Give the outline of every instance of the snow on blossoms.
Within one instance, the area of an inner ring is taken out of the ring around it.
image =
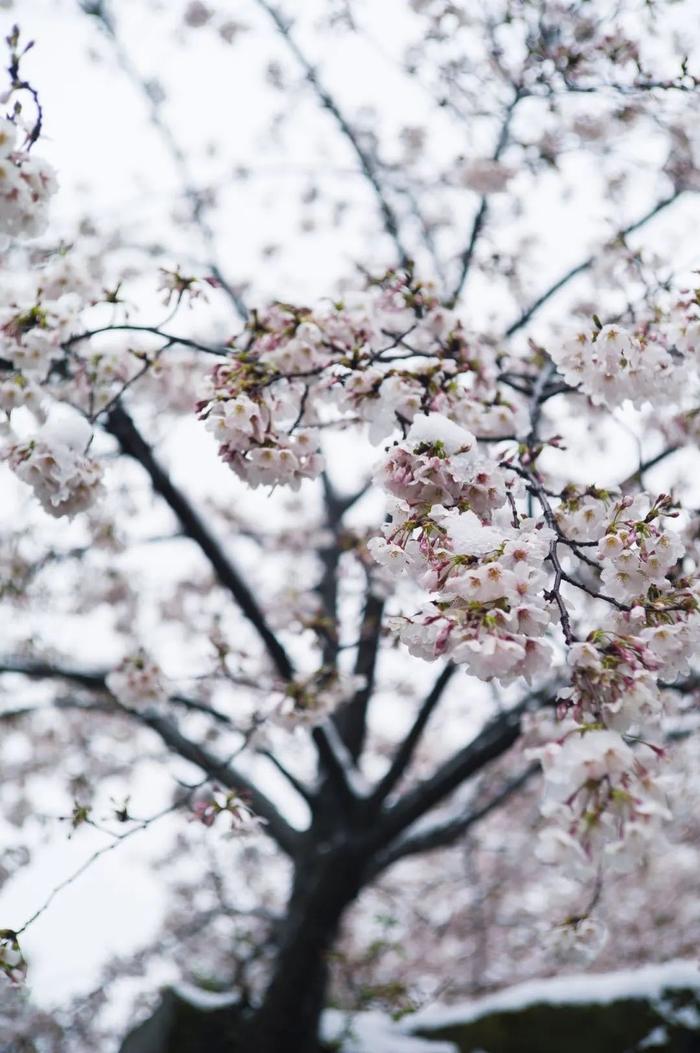
[[[532,445],[520,443],[518,472],[511,460],[497,460],[473,435],[444,414],[416,414],[403,440],[388,448],[374,478],[389,494],[389,518],[382,535],[368,542],[372,555],[394,579],[406,578],[429,596],[416,613],[393,619],[402,641],[414,655],[429,659],[448,657],[481,679],[508,682],[522,675],[531,680],[552,667],[557,621],[563,630],[566,659],[557,700],[560,723],[557,738],[533,754],[542,762],[545,780],[543,814],[547,820],[540,852],[546,861],[569,864],[579,879],[596,874],[603,864],[624,871],[651,847],[669,817],[660,730],[663,706],[659,680],[684,674],[699,642],[698,582],[684,571],[682,538],[672,525],[677,513],[670,496],[625,496],[613,490],[565,488],[549,495],[532,463]],[[601,602],[571,613],[560,591],[563,581]],[[539,514],[529,517],[520,512],[518,479],[524,479],[539,504]],[[582,915],[574,914],[575,932],[562,935],[563,944],[587,942],[587,954],[601,941],[583,941]],[[570,573],[577,568],[590,578],[593,567],[598,580],[590,585]],[[594,629],[585,626],[598,611],[601,617]]]
[[[391,273],[383,283],[312,310],[279,303],[255,314],[225,360],[213,368],[198,406],[199,415],[218,442],[221,458],[251,486],[284,484],[298,487],[303,479],[318,477],[324,465],[319,441],[324,426],[367,422],[370,441],[376,444],[419,414],[437,410],[484,436],[509,436],[524,428],[523,406],[499,387],[494,349],[468,335],[453,312],[442,305],[430,287],[403,274]]]
[[[0,235],[19,238],[36,237],[45,231],[48,221],[48,202],[58,187],[53,168],[45,161],[18,145],[18,129],[14,122],[6,118],[0,118]]]
[[[409,276],[393,274],[382,284],[313,310],[279,303],[254,316],[229,356],[214,368],[197,411],[217,440],[222,458],[250,485],[298,485],[322,470],[322,428],[366,425],[370,443],[387,443],[373,480],[387,494],[387,523],[366,545],[376,565],[375,579],[400,590],[402,612],[390,622],[409,652],[426,660],[449,659],[483,680],[542,682],[554,670],[556,684],[546,693],[560,717],[555,734],[538,753],[545,777],[543,858],[572,863],[579,876],[596,873],[603,862],[623,870],[652,842],[667,816],[660,727],[664,707],[659,682],[683,674],[698,643],[697,582],[683,567],[684,549],[671,498],[568,485],[550,491],[537,463],[542,449],[532,429],[532,407],[519,397],[519,389],[545,392],[551,364],[530,359],[507,365],[487,340],[474,338],[428,288]],[[679,391],[696,343],[692,307],[628,331],[617,325],[599,326],[551,354],[565,381],[600,405],[643,404],[663,385],[670,398]],[[515,391],[507,382],[519,370]]]
[[[19,479],[30,486],[43,509],[53,517],[72,516],[90,507],[101,493],[102,481],[102,470],[98,462],[87,453],[93,430],[86,420],[74,411],[69,412],[67,407],[59,407],[60,411],[53,414],[33,438],[9,444],[4,451],[4,457]]]
[[[322,471],[324,428],[365,427],[370,443],[386,445],[373,479],[387,497],[387,519],[381,531],[367,542],[375,584],[392,593],[400,611],[389,623],[412,654],[430,661],[449,659],[480,679],[510,684],[522,678],[534,685],[533,697],[556,710],[557,724],[534,755],[542,762],[544,780],[542,858],[568,868],[580,880],[596,882],[603,866],[626,871],[659,838],[668,814],[663,733],[664,684],[686,674],[699,642],[697,564],[687,557],[672,498],[551,481],[540,464],[547,443],[540,411],[547,399],[568,387],[608,410],[629,402],[640,409],[659,396],[687,407],[686,442],[700,396],[694,366],[700,344],[697,302],[686,299],[638,318],[632,327],[596,323],[546,356],[536,348],[508,360],[493,341],[473,333],[413,275],[390,274],[384,282],[313,309],[276,304],[254,316],[227,356],[212,371],[197,411],[217,440],[222,458],[250,485],[298,485]],[[602,943],[600,927],[579,908],[558,932],[561,945],[590,955]],[[316,693],[303,706],[313,724],[318,715]]]
[[[482,679],[510,680],[520,676],[531,678],[546,669],[552,660],[549,646],[542,640],[551,620],[551,609],[543,594],[549,578],[542,568],[554,535],[543,522],[521,521],[513,527],[510,501],[518,484],[515,476],[478,451],[474,436],[442,415],[417,416],[404,441],[389,449],[375,476],[393,498],[383,538],[375,538],[368,544],[375,559],[396,574],[408,573],[418,586],[430,593],[430,601],[415,614],[396,619],[401,639],[413,654],[429,659],[448,656]]]

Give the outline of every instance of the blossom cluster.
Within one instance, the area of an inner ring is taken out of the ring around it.
[[[323,428],[366,425],[371,442],[387,444],[373,479],[388,498],[388,521],[367,546],[376,566],[371,575],[412,596],[414,612],[398,614],[391,623],[410,653],[427,659],[448,658],[483,680],[536,682],[556,661],[559,622],[567,649],[567,685],[557,693],[562,725],[541,754],[547,787],[544,810],[550,822],[543,851],[559,858],[568,851],[594,869],[602,857],[619,861],[641,848],[666,815],[657,769],[663,752],[652,741],[663,710],[659,679],[684,672],[698,640],[696,585],[682,573],[683,548],[671,499],[570,486],[547,497],[536,466],[525,389],[536,382],[537,359],[522,358],[515,390],[506,383],[510,365],[490,342],[470,337],[452,311],[410,275],[392,274],[383,283],[313,310],[279,303],[253,316],[241,337],[209,373],[196,411],[218,443],[221,458],[250,486],[299,486],[323,469]],[[597,327],[586,340],[553,355],[568,382],[608,407],[630,398],[640,406],[657,385],[675,377],[696,346],[691,310],[684,327],[651,329],[630,334],[615,326]],[[75,325],[74,303],[64,285],[60,295],[7,318],[4,328],[16,384],[27,401]],[[62,443],[60,457],[37,441],[12,447],[9,462],[57,515],[85,507],[100,481],[84,444]],[[272,692],[269,719],[288,728],[316,724],[362,687],[356,679],[325,668]],[[144,652],[128,656],[107,680],[110,689],[125,706],[156,705],[167,698],[160,669]],[[133,376],[120,349],[98,353],[88,346],[71,359],[73,391],[95,366],[87,387],[97,408]],[[569,615],[561,590],[563,581],[607,604],[607,612],[580,641],[577,608]],[[589,586],[571,573],[593,568],[596,581]],[[46,294],[59,289],[46,280]]]
[[[404,441],[389,449],[374,478],[392,495],[391,520],[384,528],[384,536],[370,540],[369,547],[375,559],[394,574],[406,573],[423,590],[430,592],[430,601],[411,617],[403,616],[396,620],[402,640],[413,654],[429,659],[448,656],[482,679],[510,680],[522,675],[531,679],[550,665],[551,651],[542,638],[551,622],[551,610],[543,595],[549,578],[542,568],[554,535],[544,524],[518,518],[514,526],[509,498],[516,492],[516,478],[478,450],[474,436],[442,415],[433,413],[416,418]]]
[[[541,512],[532,518],[521,513],[519,480],[527,471],[527,444],[523,444],[520,472],[512,471],[508,458],[498,460],[471,433],[440,413],[417,414],[404,439],[389,446],[374,479],[389,495],[389,521],[367,547],[391,579],[406,579],[430,597],[415,614],[393,619],[402,641],[414,655],[428,659],[449,657],[483,680],[535,679],[552,666],[553,599],[557,598],[567,649],[568,685],[558,692],[559,726],[546,746],[533,754],[542,761],[545,781],[543,812],[548,821],[540,848],[545,861],[568,862],[579,878],[595,874],[603,862],[619,870],[629,867],[651,845],[669,815],[665,797],[664,749],[657,744],[663,707],[659,678],[672,679],[685,671],[700,639],[697,582],[683,573],[684,547],[680,532],[672,528],[677,512],[670,496],[625,496],[611,489],[566,487],[559,496],[536,490]],[[589,573],[594,568],[600,584],[588,586],[566,574],[571,583],[608,606],[603,622],[580,643],[572,631],[562,594],[553,592],[552,575],[561,558]],[[575,939],[597,945],[599,932],[576,916]],[[559,546],[566,547],[567,557],[556,555]]]
[[[16,124],[8,118],[0,118],[0,234],[11,237],[28,238],[35,237],[43,233],[47,226],[49,198],[55,193],[57,186],[54,170],[47,162],[17,145],[18,131]]]
[[[209,390],[199,409],[207,417],[207,427],[219,442],[219,451],[223,460],[250,486],[286,484],[297,489],[303,478],[316,478],[324,465],[319,451],[317,435],[305,428],[295,430],[295,422],[300,418],[302,392],[297,385],[286,385],[282,391],[264,382],[257,384],[254,399],[244,392],[249,382],[241,375],[249,372],[247,366],[236,363],[217,366],[209,380]]]
[[[30,304],[6,306],[0,312],[0,338],[3,358],[7,359],[20,374],[38,381],[45,380],[52,364],[63,356],[62,344],[75,330],[78,317],[84,304],[75,292],[67,292],[55,300],[45,295]]]
[[[99,276],[93,273],[92,261],[77,250],[55,252],[0,306],[0,354],[13,368],[4,375],[3,390],[8,392],[3,407],[8,411],[20,405],[36,408],[39,385],[48,394],[77,407],[93,418],[131,381],[144,362],[150,363],[149,356],[121,335],[106,334],[97,341],[78,339],[86,331],[85,312],[101,300],[110,297],[101,287]]]
[[[100,495],[101,466],[86,453],[92,437],[92,423],[142,372],[151,367],[155,356],[111,335],[97,341],[80,338],[86,329],[84,312],[101,298],[100,286],[87,261],[73,252],[57,252],[32,272],[29,279],[10,292],[0,310],[0,356],[7,365],[0,377],[0,408],[5,418],[0,427],[10,438],[3,456],[21,480],[32,486],[43,508],[54,517],[71,516],[88,508]],[[17,436],[14,426],[15,411],[26,408],[39,426],[29,438],[24,423]],[[50,421],[60,416],[65,423],[58,431]],[[71,436],[66,435],[65,417],[72,417]]]
[[[151,706],[156,706],[168,700],[162,671],[159,666],[142,648],[135,652],[126,656],[107,677],[106,684],[110,691],[120,703],[126,706],[142,709]]]
[[[597,318],[561,342],[552,341],[547,350],[567,384],[587,395],[595,405],[612,409],[628,401],[639,408],[652,403],[676,404],[685,407],[676,419],[676,441],[683,438],[683,417],[690,413],[686,426],[694,419],[698,398],[697,360],[700,349],[700,308],[696,294],[682,293],[668,303],[654,302],[646,308],[646,313],[630,328],[618,323],[601,325]]]
[[[87,449],[92,436],[92,430],[87,422],[76,415],[69,420],[62,418],[49,419],[34,437],[28,440],[10,443],[2,454],[19,479],[31,486],[43,509],[53,517],[72,516],[90,507],[102,491],[102,469],[98,462],[88,454]]]
[[[669,816],[663,770],[665,750],[659,743],[664,707],[660,679],[671,681],[686,671],[700,639],[697,582],[681,573],[684,547],[679,533],[667,528],[675,512],[667,494],[654,499],[644,494],[630,497],[590,488],[586,493],[568,492],[558,511],[558,525],[576,535],[578,543],[594,543],[600,579],[611,607],[603,626],[592,630],[583,642],[573,642],[568,650],[569,686],[559,692],[558,709],[564,721],[557,738],[535,753],[542,761],[545,778],[544,812],[551,824],[544,830],[540,852],[547,862],[568,863],[579,878],[605,864],[619,870],[629,869],[651,847]]]
[[[220,455],[249,485],[299,485],[303,479],[317,477],[324,465],[320,450],[320,429],[327,424],[367,422],[372,444],[409,425],[418,413],[440,412],[485,437],[509,436],[525,427],[524,406],[498,386],[495,348],[468,336],[454,313],[442,305],[432,290],[404,274],[392,274],[383,283],[314,310],[279,304],[255,314],[227,360],[213,368],[198,406],[198,414],[218,441]]]
[[[661,342],[631,332],[618,325],[606,325],[599,329],[583,330],[561,344],[551,346],[550,353],[564,379],[574,387],[578,387],[588,395],[594,404],[613,408],[628,399],[636,405],[640,405],[663,392],[667,398],[678,392],[679,376],[671,356]]]
[[[670,817],[663,788],[657,770],[657,755],[653,749],[636,750],[618,733],[600,724],[571,729],[560,741],[546,745],[539,753],[545,778],[545,789],[542,812],[551,822],[544,830],[539,847],[539,855],[544,861],[567,866],[579,880],[595,872],[602,862],[621,871],[632,869],[640,857],[656,840],[661,822]]]
[[[233,790],[225,790],[217,785],[205,784],[193,793],[191,804],[193,817],[207,827],[213,826],[219,816],[225,813],[229,818],[231,830],[237,833],[249,833],[257,830],[266,823],[263,818],[256,815],[239,793]]]

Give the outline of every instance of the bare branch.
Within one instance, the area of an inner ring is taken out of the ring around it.
[[[406,792],[395,805],[378,818],[375,833],[370,835],[370,840],[378,847],[386,845],[451,793],[465,781],[480,771],[492,761],[503,755],[518,740],[523,713],[533,702],[533,698],[529,697],[512,709],[497,716],[467,745],[442,764],[433,775]]]
[[[109,843],[96,851],[83,862],[79,867],[53,888],[41,906],[15,931],[15,935],[20,935],[24,932],[46,911],[57,896],[64,890],[72,884],[96,862],[105,855],[115,850],[126,840],[147,829],[160,819],[172,813],[183,805],[190,796],[190,792],[180,795],[176,801],[158,813],[144,820]]]
[[[377,168],[370,153],[362,144],[357,134],[333,97],[322,82],[315,66],[308,60],[291,31],[290,23],[285,19],[278,9],[266,0],[256,0],[257,5],[269,15],[287,46],[303,70],[307,81],[314,91],[322,107],[331,114],[341,132],[351,147],[358,161],[361,170],[372,189],[377,202],[385,230],[395,245],[401,265],[405,265],[410,257],[402,242],[399,219],[387,198]]]
[[[505,782],[498,792],[477,808],[462,815],[454,816],[407,837],[401,838],[373,861],[371,870],[372,876],[376,876],[382,871],[397,861],[409,855],[424,853],[449,846],[479,822],[504,804],[540,771],[539,764],[532,764],[513,778]]]
[[[126,331],[151,334],[168,341],[170,345],[176,344],[205,353],[221,357],[229,357],[229,351],[225,348],[216,348],[191,339],[166,333],[156,326],[129,324],[112,324],[73,335],[63,342],[62,347],[66,349],[81,341],[89,339],[96,335],[107,332]]]
[[[353,760],[357,760],[363,749],[366,731],[366,720],[368,707],[374,688],[375,674],[381,636],[381,624],[384,605],[384,601],[373,594],[369,586],[367,594],[360,632],[360,636],[354,671],[355,675],[363,677],[365,682],[350,701],[340,708],[335,717],[335,724],[342,740],[349,750]]]
[[[215,257],[215,239],[213,230],[205,218],[203,197],[194,185],[187,158],[161,112],[161,104],[148,82],[140,73],[132,61],[118,34],[116,23],[106,0],[78,0],[80,6],[85,13],[95,18],[113,46],[118,63],[124,73],[142,94],[147,106],[150,120],[168,151],[181,180],[185,196],[189,203],[193,221],[200,231],[207,252]],[[237,288],[226,280],[217,261],[214,257],[208,264],[209,271],[226,295],[239,316],[244,322],[248,316],[248,310]]]
[[[209,561],[219,581],[233,596],[241,611],[258,633],[278,673],[286,680],[293,678],[293,666],[285,650],[267,623],[264,615],[247,584],[186,496],[175,486],[166,472],[156,460],[150,446],[143,438],[126,410],[120,404],[108,415],[107,428],[117,439],[124,453],[138,461],[149,475],[154,489],[166,502],[178,519],[184,534],[194,541]]]
[[[440,701],[449,682],[456,670],[456,666],[450,663],[444,667],[432,688],[422,703],[412,727],[397,749],[389,769],[379,782],[371,798],[371,805],[376,807],[384,802],[401,778],[409,766],[425,728],[434,710]]]
[[[489,206],[489,200],[487,195],[482,195],[481,200],[473,221],[469,238],[467,244],[460,257],[460,271],[458,279],[452,294],[450,302],[454,305],[458,299],[465,285],[480,235],[487,218]],[[514,112],[523,95],[522,89],[516,88],[515,93],[505,110],[496,146],[492,155],[492,161],[498,162],[509,142],[510,128]]]
[[[505,333],[505,337],[510,337],[524,327],[540,309],[557,293],[566,286],[575,278],[589,269],[599,257],[600,251],[589,256],[567,271],[532,302],[508,328]],[[682,189],[675,189],[672,194],[659,200],[654,206],[635,221],[619,231],[608,243],[612,243],[629,235],[642,227],[656,216],[675,202],[682,193]]]

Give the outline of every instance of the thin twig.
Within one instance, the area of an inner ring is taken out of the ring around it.
[[[256,0],[257,5],[269,15],[287,46],[303,70],[307,81],[314,91],[322,107],[331,114],[341,132],[351,147],[359,163],[361,170],[374,193],[383,221],[384,228],[393,241],[397,251],[400,265],[407,265],[410,255],[403,244],[398,216],[387,197],[376,165],[370,153],[362,144],[359,137],[336,101],[321,80],[317,69],[304,54],[291,30],[290,24],[283,16],[278,9],[266,0]]]
[[[523,328],[544,305],[557,293],[571,282],[574,278],[588,270],[595,262],[599,258],[600,252],[596,252],[574,266],[567,271],[532,302],[507,329],[504,335],[510,337]],[[682,189],[674,189],[673,193],[657,202],[654,206],[636,220],[618,232],[607,244],[623,239],[640,228],[676,201],[682,193]]]
[[[21,927],[15,930],[16,935],[21,935],[46,911],[57,896],[81,876],[96,862],[101,858],[111,852],[128,839],[150,827],[153,823],[177,810],[190,798],[193,791],[190,790],[171,805],[147,819],[140,821],[137,825],[94,853],[66,878],[54,887],[42,905],[25,921]]]
[[[460,257],[460,273],[449,302],[454,305],[459,297],[465,285],[479,238],[488,215],[489,201],[488,195],[484,194],[481,198],[480,203],[473,221],[468,241]],[[516,88],[514,96],[506,107],[497,142],[491,158],[495,162],[499,161],[509,141],[511,123],[515,110],[523,95],[522,89]]]

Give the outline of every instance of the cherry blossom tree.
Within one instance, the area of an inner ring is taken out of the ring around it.
[[[322,1010],[332,997],[351,1008],[378,1002],[402,1010],[440,994],[459,931],[485,967],[490,908],[512,913],[527,870],[532,893],[531,926],[547,936],[539,965],[606,955],[606,925],[633,943],[630,914],[601,909],[607,888],[663,887],[653,872],[670,829],[687,841],[700,594],[696,468],[700,310],[691,227],[700,180],[694,119],[700,63],[687,3],[415,0],[397,24],[397,42],[378,45],[366,5],[334,2],[298,18],[266,0],[249,0],[251,25],[233,22],[212,3],[179,4],[172,49],[196,39],[234,56],[249,32],[270,42],[271,150],[291,157],[296,106],[313,106],[356,190],[339,190],[329,159],[313,153],[309,184],[282,201],[299,209],[301,226],[249,264],[222,246],[227,190],[190,159],[164,89],[134,62],[114,4],[84,0],[79,16],[140,97],[178,183],[174,249],[134,238],[124,222],[84,217],[71,239],[60,232],[61,194],[50,162],[51,101],[34,86],[44,42],[12,27],[0,135],[0,229],[5,241],[0,311],[3,435],[2,601],[7,627],[0,663],[8,772],[17,827],[33,817],[32,772],[62,779],[63,822],[73,837],[100,836],[100,846],[25,919],[2,919],[0,966],[12,984],[25,982],[24,936],[97,859],[164,822],[175,833],[164,865],[175,876],[194,850],[212,852],[211,864],[173,878],[176,906],[161,954],[187,966],[199,956],[236,999],[222,1049],[315,1052]],[[376,50],[421,104],[419,121],[355,108],[352,85],[334,86],[319,45],[337,37],[361,53]],[[438,853],[465,845],[472,872],[446,870],[434,895],[455,897],[442,929],[427,905],[421,922],[396,901],[418,889],[428,903]],[[317,296],[296,298],[283,287],[301,237],[331,275]],[[460,888],[479,889],[479,865],[490,871],[479,924],[459,914]],[[429,929],[402,963],[392,925]],[[499,866],[473,840],[482,828],[512,854]],[[64,1049],[55,1021],[33,1018],[47,1048]],[[256,173],[244,169],[232,182],[255,208]],[[367,918],[383,898],[393,903],[373,940]],[[517,972],[533,959],[513,946],[502,952]],[[366,243],[338,270],[338,243]],[[16,1036],[26,1035],[21,1006],[7,1015]]]

